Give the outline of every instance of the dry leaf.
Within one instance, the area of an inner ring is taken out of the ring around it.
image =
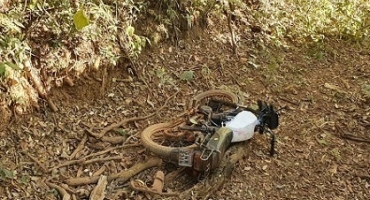
[[[340,88],[340,87],[327,83],[326,84],[325,82],[324,87],[328,89],[334,90],[340,93],[346,94],[347,93]]]
[[[101,176],[100,177],[97,186],[95,187],[91,193],[90,198],[90,200],[103,200],[105,197],[105,193],[106,187],[108,183],[107,178],[108,177],[103,175]]]
[[[337,174],[338,165],[337,164],[333,164],[329,170],[329,171],[332,177],[334,174]]]

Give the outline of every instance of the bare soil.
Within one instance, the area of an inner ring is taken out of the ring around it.
[[[52,112],[45,102],[40,110],[31,115],[13,117],[0,139],[1,163],[0,195],[2,199],[61,199],[60,195],[48,182],[61,186],[76,199],[86,199],[96,184],[86,184],[79,186],[69,186],[65,184],[68,178],[93,176],[97,172],[107,175],[119,172],[155,156],[140,145],[140,132],[151,124],[168,121],[183,111],[187,101],[199,92],[214,88],[228,89],[239,95],[245,104],[253,103],[258,99],[273,103],[277,108],[288,106],[281,113],[279,127],[277,131],[277,155],[270,157],[268,153],[269,144],[268,137],[256,134],[252,140],[244,145],[246,153],[236,165],[229,180],[215,193],[211,194],[210,199],[370,199],[370,102],[362,91],[363,84],[370,84],[370,51],[343,41],[332,41],[321,47],[293,47],[286,49],[263,47],[248,36],[239,39],[237,56],[233,54],[229,43],[224,43],[205,31],[180,41],[178,47],[170,43],[150,48],[131,67],[118,66],[105,73],[93,73],[77,82],[73,87],[65,86],[55,89],[50,96],[58,108],[59,112]],[[148,194],[130,189],[128,182],[111,181],[107,186],[106,199],[148,199]],[[132,117],[144,116],[154,112],[164,104],[165,100],[177,92],[176,96],[170,100],[167,106],[153,117],[124,124],[120,127],[106,133],[107,138],[115,136],[115,141],[96,139],[87,130],[98,133],[105,127]],[[183,192],[197,183],[189,175],[181,174],[177,178],[167,179],[163,188],[165,192]],[[154,167],[144,171],[133,177],[151,185],[155,173],[161,169],[167,177],[172,172],[177,171],[176,167],[164,162],[160,167]],[[83,158],[113,147],[118,148],[100,156],[90,156],[87,160],[96,158],[101,160],[86,165]],[[194,80],[181,80],[180,75],[189,70],[194,71]],[[79,152],[71,157],[81,141],[86,141]],[[3,168],[12,171],[13,177],[5,177]],[[62,167],[57,165],[65,164],[71,160],[76,162]]]

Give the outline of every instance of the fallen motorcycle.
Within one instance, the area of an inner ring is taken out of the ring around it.
[[[272,105],[268,105],[262,101],[258,101],[258,109],[253,109],[239,105],[237,96],[231,92],[220,90],[210,90],[195,96],[190,103],[189,110],[193,111],[188,116],[171,123],[162,123],[151,125],[144,130],[141,135],[141,143],[149,150],[167,161],[183,167],[190,167],[195,170],[202,173],[208,173],[209,171],[218,167],[227,149],[234,143],[248,140],[252,138],[255,132],[264,133],[269,133],[271,137],[271,142],[270,155],[274,156],[275,136],[272,130],[277,128],[279,124],[279,117]]]

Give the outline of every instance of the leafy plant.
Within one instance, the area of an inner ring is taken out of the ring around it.
[[[274,34],[271,35],[270,39],[278,38],[279,41],[285,41],[284,38],[288,38],[292,41],[298,44],[303,44],[307,42],[321,42],[325,41],[327,37],[343,39],[348,39],[357,42],[361,42],[369,38],[370,14],[370,2],[365,0],[358,0],[354,1],[346,0],[342,1],[332,0],[313,0],[293,1],[295,0],[279,1],[276,0],[272,1],[262,1],[258,10],[252,10],[255,21],[262,26],[266,30],[271,30]]]

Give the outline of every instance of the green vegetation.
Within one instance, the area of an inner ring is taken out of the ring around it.
[[[254,19],[265,28],[264,29],[269,30],[273,33],[271,38],[276,40],[276,42],[283,42],[285,37],[295,44],[303,44],[307,42],[325,42],[326,38],[331,38],[349,40],[356,42],[363,42],[369,40],[370,12],[370,2],[365,0],[306,0],[300,1],[288,0],[286,1],[261,1],[260,9],[254,12]]]
[[[175,42],[193,27],[198,25],[204,27],[210,23],[209,19],[216,21],[227,20],[226,15],[232,16],[234,23],[242,24],[241,29],[235,33],[237,37],[247,32],[259,31],[258,39],[262,46],[275,45],[279,47],[288,47],[292,45],[303,45],[309,47],[313,45],[320,50],[312,54],[321,60],[324,54],[320,49],[327,39],[336,39],[345,40],[366,45],[369,41],[370,13],[370,2],[366,0],[305,0],[301,1],[289,0],[285,1],[271,0],[250,1],[232,0],[188,0],[182,1],[176,0],[142,1],[92,0],[78,1],[62,0],[42,1],[38,0],[24,1],[2,0],[0,4],[0,74],[1,85],[8,89],[8,104],[14,103],[18,107],[17,112],[22,113],[37,104],[38,95],[43,90],[47,91],[52,87],[61,85],[66,76],[77,77],[86,70],[109,66],[116,66],[119,59],[124,58],[133,60],[138,57],[146,45],[155,45],[161,41],[169,39]],[[184,73],[180,78],[184,80],[192,80],[193,73]],[[30,90],[41,85],[34,83],[34,79],[46,88]],[[30,77],[25,71],[33,71],[34,76]],[[40,77],[41,72],[49,77]],[[275,63],[271,63],[270,67],[275,68]],[[157,72],[157,76],[165,75]]]

